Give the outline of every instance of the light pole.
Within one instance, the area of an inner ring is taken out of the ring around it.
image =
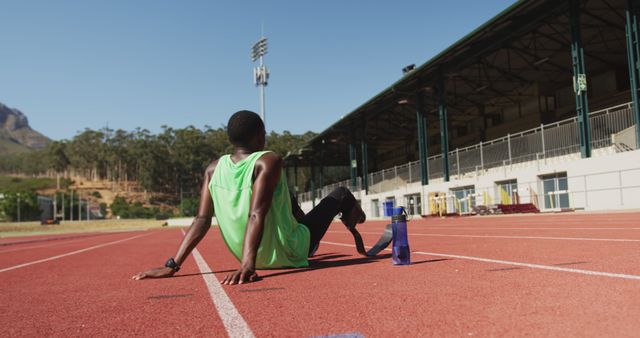
[[[269,72],[263,62],[263,58],[267,51],[267,38],[263,37],[253,45],[251,54],[253,63],[259,60],[259,65],[253,69],[253,76],[254,84],[259,87],[260,91],[260,115],[266,126],[265,105],[265,86],[268,84]]]

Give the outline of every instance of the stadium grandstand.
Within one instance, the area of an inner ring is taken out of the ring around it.
[[[336,186],[350,186],[370,219],[384,217],[387,206],[403,204],[412,215],[472,214],[580,210],[640,209],[640,142],[638,84],[640,77],[640,51],[638,40],[640,0],[523,0],[517,2],[422,65],[405,67],[401,78],[327,128],[297,151],[286,156],[285,161],[290,186],[298,186],[299,168],[310,168],[305,191],[296,191],[303,208],[307,210]],[[344,167],[345,176],[334,182],[325,181],[326,169]]]

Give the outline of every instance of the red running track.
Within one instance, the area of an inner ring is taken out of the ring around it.
[[[228,253],[217,229],[213,229],[197,249],[205,264],[214,270],[212,274],[190,257],[176,278],[136,281],[128,279],[137,271],[162,264],[166,257],[173,255],[182,235],[180,229],[122,233],[21,244],[0,247],[0,320],[6,336],[213,336],[238,335],[307,337],[312,336],[347,335],[370,337],[402,336],[639,336],[640,330],[640,213],[614,213],[416,219],[409,223],[413,265],[400,267],[391,265],[388,250],[373,260],[356,255],[350,235],[339,222],[331,226],[310,268],[260,271],[261,282],[237,286],[221,286],[216,282],[239,265]],[[369,222],[359,226],[366,243],[373,244],[383,229],[384,222]]]

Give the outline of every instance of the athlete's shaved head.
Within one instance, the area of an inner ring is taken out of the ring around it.
[[[252,141],[258,136],[261,136],[265,131],[265,127],[263,122],[259,115],[251,111],[245,110],[234,113],[229,119],[227,127],[227,132],[229,140],[234,146],[249,146]]]

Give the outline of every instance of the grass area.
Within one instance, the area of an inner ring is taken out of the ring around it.
[[[56,180],[52,178],[27,178],[15,177],[0,175],[0,191],[7,192],[37,191],[36,190],[55,188],[56,186]],[[61,185],[63,184],[63,180],[61,180]]]
[[[66,221],[58,225],[42,225],[38,222],[4,223],[0,223],[0,238],[35,235],[73,233],[92,232],[109,231],[138,230],[154,228],[160,228],[166,221],[142,219],[128,219],[124,220],[109,220],[77,221],[74,222]]]

